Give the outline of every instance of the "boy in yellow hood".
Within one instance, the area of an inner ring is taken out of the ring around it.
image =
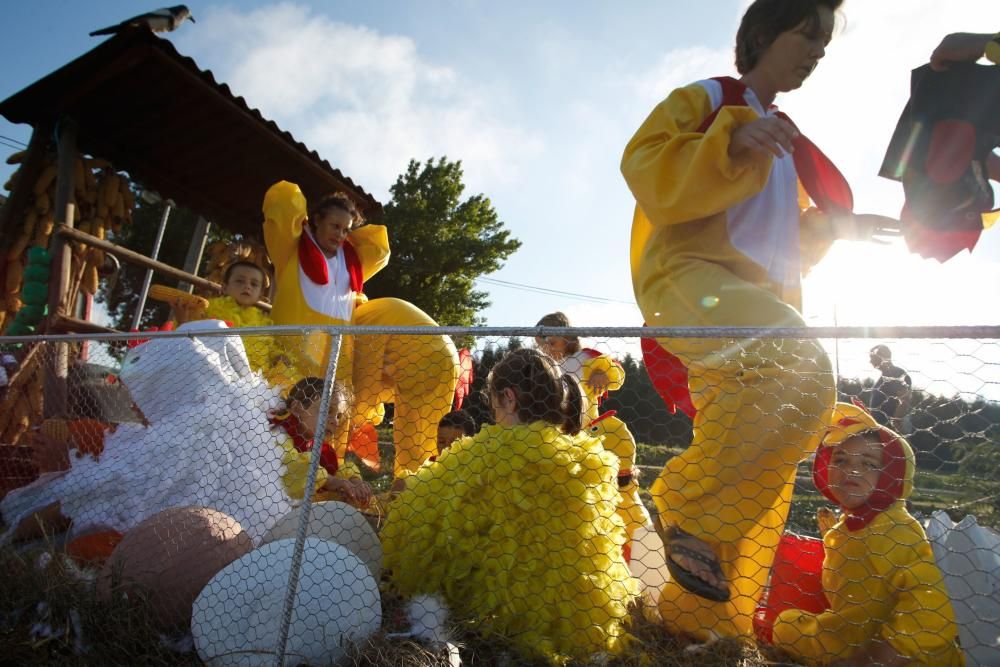
[[[815,458],[813,474],[816,487],[844,512],[824,537],[823,587],[831,608],[818,614],[792,609],[780,613],[773,628],[773,643],[803,660],[826,663],[848,659],[851,664],[964,666],[950,599],[923,528],[905,509],[905,500],[912,492],[915,463],[914,453],[904,438],[877,423],[863,408],[840,402]]]

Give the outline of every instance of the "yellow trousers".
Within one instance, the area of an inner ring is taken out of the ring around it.
[[[816,340],[766,339],[661,339],[657,342],[687,365],[693,402],[697,409],[691,444],[685,452],[669,461],[651,489],[663,525],[676,525],[713,546],[730,585],[731,601],[719,604],[691,594],[674,582],[668,582],[660,594],[660,613],[668,627],[706,639],[715,636],[753,636],[752,616],[762,593],[788,513],[798,462],[815,450],[835,400],[835,382],[828,357]],[[800,314],[769,291],[738,278],[720,265],[696,260],[676,261],[655,280],[647,282],[637,300],[650,326],[804,327]]]
[[[436,436],[439,421],[452,407],[459,370],[458,354],[450,337],[440,334],[422,335],[380,334],[354,336],[353,386],[355,394],[354,420],[356,425],[365,421],[380,423],[385,403],[394,403],[393,427],[395,451],[394,473],[397,477],[403,471],[414,471],[429,457],[437,454]],[[364,326],[436,326],[431,318],[408,302],[392,298],[379,298],[360,305],[355,310],[353,324]]]

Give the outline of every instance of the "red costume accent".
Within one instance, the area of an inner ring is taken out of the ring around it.
[[[307,277],[314,283],[320,285],[325,285],[329,283],[329,271],[326,257],[309,231],[305,229],[299,240],[298,249],[299,264]],[[363,290],[363,273],[361,263],[356,251],[349,241],[344,241],[342,245],[345,260],[350,280],[351,290],[360,294]]]
[[[269,417],[269,421],[272,425],[282,427],[288,436],[292,439],[293,445],[298,452],[307,452],[312,450],[314,438],[307,438],[302,432],[302,425],[298,418],[290,412]],[[321,448],[320,463],[330,476],[335,476],[339,468],[339,461],[335,451],[329,442],[324,441]]]

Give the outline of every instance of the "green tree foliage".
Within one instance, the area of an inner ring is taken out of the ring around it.
[[[463,173],[460,161],[452,162],[444,157],[421,164],[413,160],[391,188],[392,200],[385,208],[383,221],[388,229],[392,251],[389,265],[364,286],[367,297],[397,297],[417,305],[442,325],[461,326],[479,325],[484,321],[476,314],[490,304],[485,292],[474,289],[474,281],[478,276],[495,272],[521,244],[505,229],[489,199],[479,194],[463,200]]]

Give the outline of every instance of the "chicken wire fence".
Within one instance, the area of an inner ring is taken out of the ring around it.
[[[26,660],[43,645],[88,661],[232,664],[506,664],[592,661],[631,664],[658,658],[701,664],[705,655],[680,649],[687,642],[721,636],[746,637],[741,661],[825,662],[851,656],[897,655],[934,664],[999,664],[1000,643],[1000,488],[1000,330],[994,328],[758,330],[391,328],[280,328],[231,330],[218,323],[192,323],[173,333],[0,339],[5,381],[0,391],[0,485],[5,568],[0,631]]]

